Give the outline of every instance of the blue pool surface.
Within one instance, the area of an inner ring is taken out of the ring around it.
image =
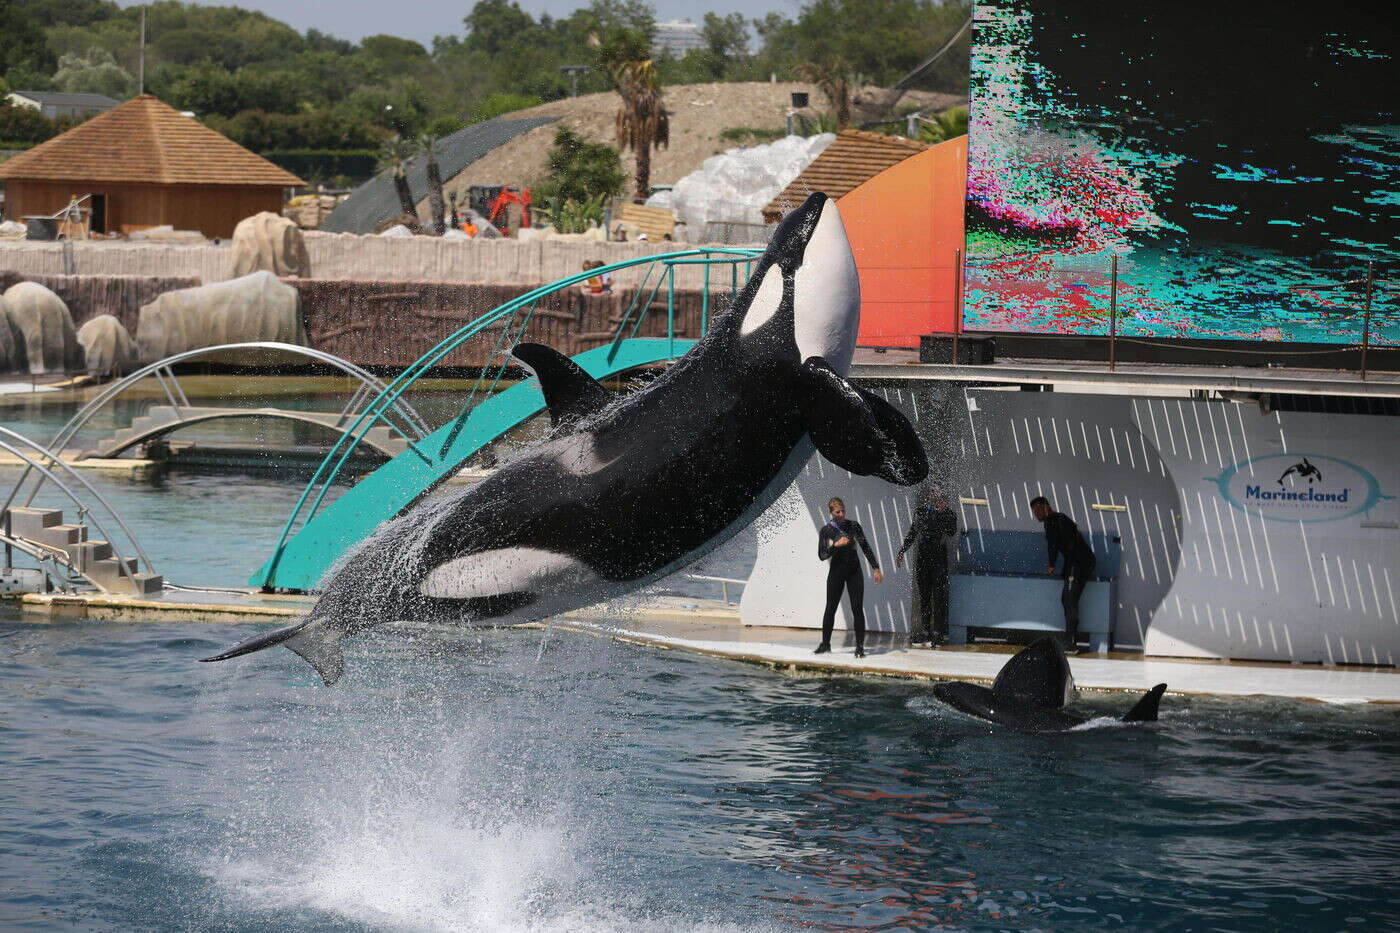
[[[0,621],[0,928],[30,930],[782,930],[791,929],[1156,930],[1393,929],[1400,912],[1397,798],[1400,719],[1393,710],[1167,698],[1163,723],[1128,727],[1105,718],[1069,735],[1025,736],[990,727],[934,705],[920,683],[802,676],[567,633],[518,630],[451,635],[402,629],[350,641],[346,680],[325,689],[291,653],[277,650],[214,666],[195,660],[248,634],[246,625],[41,624]],[[1086,704],[1106,716],[1126,703],[1116,696]]]

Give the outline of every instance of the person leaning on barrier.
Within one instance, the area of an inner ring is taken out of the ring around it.
[[[1073,652],[1077,649],[1080,598],[1094,569],[1096,561],[1095,555],[1074,521],[1067,516],[1054,510],[1048,499],[1042,496],[1031,499],[1030,506],[1033,516],[1044,524],[1048,551],[1046,574],[1054,575],[1057,559],[1063,558],[1062,576],[1064,580],[1061,599],[1065,618],[1065,633],[1066,651]]]
[[[896,556],[896,567],[902,566],[905,553],[914,548],[913,574],[915,591],[917,595],[914,616],[915,621],[911,638],[911,647],[936,647],[946,644],[948,636],[949,590],[947,541],[958,532],[957,515],[950,509],[947,497],[939,487],[931,487],[928,492],[927,502],[916,509],[912,523]]]
[[[839,497],[833,497],[828,504],[830,519],[819,532],[819,560],[830,561],[827,584],[827,597],[822,622],[822,641],[814,652],[820,654],[829,652],[835,613],[844,588],[849,597],[856,641],[855,658],[864,657],[865,621],[863,607],[864,577],[854,544],[859,544],[872,568],[873,581],[877,584],[882,582],[884,575],[858,521],[846,519],[844,503]]]

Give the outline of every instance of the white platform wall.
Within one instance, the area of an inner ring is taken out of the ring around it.
[[[1303,411],[1263,412],[1256,404],[1206,400],[1009,391],[930,384],[878,390],[913,419],[932,454],[934,472],[953,496],[987,503],[958,505],[962,527],[972,536],[989,529],[1038,530],[1026,502],[1043,493],[1085,529],[1122,537],[1122,570],[1118,586],[1116,644],[1156,655],[1268,659],[1393,665],[1400,657],[1400,419],[1390,414]],[[825,566],[816,558],[816,535],[830,495],[840,495],[864,527],[888,575],[882,587],[867,581],[865,614],[872,631],[909,631],[910,580],[907,570],[893,573],[893,557],[922,492],[851,475],[816,457],[758,527],[758,557],[740,609],[745,624],[818,626],[824,599]],[[1306,457],[1322,476],[1281,475]],[[1265,498],[1261,493],[1283,493],[1303,498]]]

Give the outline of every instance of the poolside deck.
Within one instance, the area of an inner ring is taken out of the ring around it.
[[[661,597],[592,607],[551,620],[551,626],[668,650],[679,650],[801,673],[991,682],[1014,648],[1001,645],[962,646],[936,650],[910,649],[904,636],[871,634],[865,659],[855,659],[850,642],[837,644],[831,654],[813,655],[816,636],[811,630],[741,625],[736,607],[720,601]],[[1154,658],[1118,652],[1070,659],[1077,686],[1083,690],[1139,692],[1165,681],[1171,694],[1225,697],[1270,697],[1334,703],[1400,704],[1400,672],[1392,668]],[[304,612],[311,598],[232,589],[170,590],[152,596],[32,594],[6,597],[32,621],[71,621],[76,620],[286,624]]]

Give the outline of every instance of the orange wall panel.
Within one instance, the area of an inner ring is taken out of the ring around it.
[[[958,251],[964,248],[964,209],[967,150],[965,136],[932,147],[874,176],[838,201],[860,275],[862,306],[858,343],[863,346],[918,347],[921,334],[952,331],[960,315],[956,312]]]

